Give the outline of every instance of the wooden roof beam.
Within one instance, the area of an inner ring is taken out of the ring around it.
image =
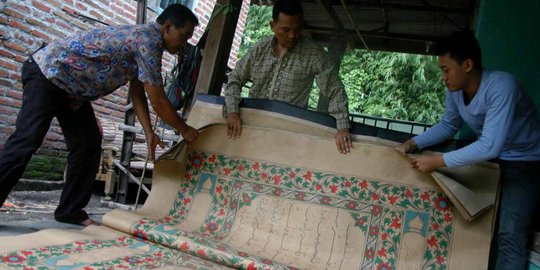
[[[414,11],[435,12],[439,12],[449,14],[460,14],[469,15],[474,13],[474,9],[469,8],[471,7],[455,8],[441,7],[430,5],[429,6],[423,5],[400,4],[390,3],[382,3],[378,1],[364,1],[350,0],[348,5],[358,8],[379,8],[389,10],[399,10]],[[330,6],[338,6],[341,4],[341,0],[332,0],[328,2]],[[313,1],[308,0],[299,0],[300,2],[311,3]]]

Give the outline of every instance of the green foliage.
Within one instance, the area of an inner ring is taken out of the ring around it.
[[[269,24],[272,19],[272,6],[263,6],[251,5],[248,14],[240,48],[238,58],[240,59],[247,51],[247,49],[261,39],[272,34]]]
[[[356,50],[351,52],[347,52],[343,59],[340,70],[340,76],[345,86],[349,99],[350,112],[354,112],[393,119],[406,120],[425,123],[436,123],[444,111],[444,87],[439,78],[439,71],[436,57],[428,56],[386,52],[370,52],[363,50]]]
[[[439,78],[439,70],[436,57],[430,56],[414,55],[401,53],[355,50],[346,53],[343,58],[339,73],[349,97],[349,108],[350,112],[370,115],[374,116],[432,124],[438,122],[444,111],[444,87]],[[272,34],[269,25],[271,19],[271,7],[254,5],[250,7],[239,54],[239,58],[245,54],[248,48],[262,38]],[[309,108],[316,108],[318,99],[318,88],[314,85],[309,101]],[[242,96],[247,96],[247,88],[245,87]]]

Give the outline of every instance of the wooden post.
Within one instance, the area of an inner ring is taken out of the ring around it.
[[[209,26],[208,38],[204,47],[203,58],[196,86],[196,93],[202,93],[216,95],[220,95],[223,82],[225,78],[225,73],[236,29],[238,19],[242,5],[243,0],[218,0],[214,8],[212,15],[213,20]],[[222,8],[227,5],[232,5],[233,9],[227,8]],[[224,10],[232,11],[225,14]]]

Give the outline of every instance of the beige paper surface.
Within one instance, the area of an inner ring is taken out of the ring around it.
[[[346,155],[338,154],[333,137],[335,130],[275,113],[254,110],[244,117],[245,125],[240,139],[228,140],[225,125],[213,125],[202,129],[198,140],[190,144],[180,143],[160,158],[154,169],[152,191],[143,208],[136,212],[114,210],[104,217],[102,225],[134,235],[149,241],[121,239],[103,246],[77,258],[78,262],[97,263],[91,259],[104,250],[117,252],[122,250],[109,245],[124,245],[128,259],[115,261],[105,256],[108,264],[117,263],[134,265],[142,261],[132,253],[143,248],[145,252],[141,253],[147,263],[159,254],[171,253],[171,258],[152,265],[164,269],[178,264],[178,269],[193,269],[206,263],[209,270],[227,267],[246,269],[411,269],[486,269],[491,236],[492,210],[470,222],[465,221],[439,187],[431,175],[421,173],[411,167],[409,158],[384,145],[388,142],[372,138],[356,137],[352,152]],[[197,102],[191,115],[190,124],[200,127],[221,120],[221,110],[204,103]],[[0,250],[14,242],[29,242],[24,236],[0,242]],[[46,232],[33,235],[39,238],[49,238],[58,232]],[[37,246],[54,244],[54,241],[40,242]],[[69,237],[58,244],[69,245]],[[19,257],[3,257],[14,260]]]

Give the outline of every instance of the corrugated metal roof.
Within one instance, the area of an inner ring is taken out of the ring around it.
[[[430,45],[439,38],[458,30],[473,29],[478,4],[480,0],[328,0],[300,0],[304,9],[305,32],[318,41],[327,42],[336,36],[348,42],[349,46],[356,48],[365,48],[360,35],[371,50],[395,51],[422,54],[432,54]],[[271,0],[252,0],[252,4],[259,5],[271,5]]]

